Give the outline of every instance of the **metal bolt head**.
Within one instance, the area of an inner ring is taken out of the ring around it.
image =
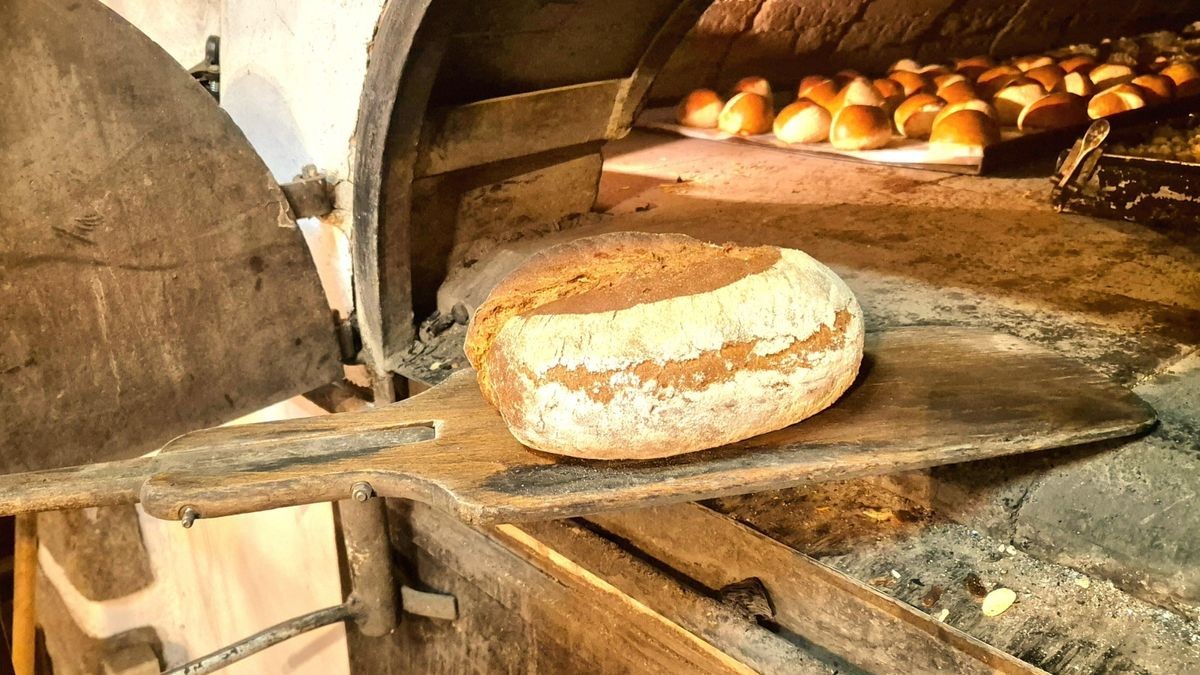
[[[353,483],[351,490],[351,495],[354,500],[360,502],[364,502],[375,494],[371,485],[364,481]]]
[[[200,516],[200,514],[196,508],[192,506],[185,506],[180,512],[181,523],[184,528],[190,528],[193,524]]]

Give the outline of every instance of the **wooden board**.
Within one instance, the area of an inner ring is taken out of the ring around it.
[[[207,91],[151,40],[96,0],[70,3],[18,0],[3,5],[5,38],[0,44],[0,68],[13,73],[0,114],[0,174],[10,177],[0,190],[6,208],[0,211],[0,452],[0,473],[37,470],[138,456],[182,433],[221,423],[339,378],[342,373],[328,307],[308,251],[278,185],[246,139]]]
[[[528,450],[511,436],[499,415],[483,401],[471,370],[459,372],[437,387],[408,400],[378,410],[258,425],[217,428],[188,434],[168,444],[157,458],[53,472],[8,476],[0,480],[0,513],[140,500],[148,514],[174,519],[189,505],[205,518],[345,497],[355,482],[368,481],[379,495],[416,499],[475,523],[546,519],[766,490],[812,482],[894,472],[1126,436],[1148,429],[1156,421],[1153,411],[1135,395],[1070,360],[1013,337],[975,330],[928,326],[870,334],[859,382],[829,410],[799,424],[724,447],[668,459],[639,462],[593,462],[564,459]]]

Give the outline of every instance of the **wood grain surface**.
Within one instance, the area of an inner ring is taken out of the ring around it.
[[[768,591],[781,630],[868,673],[1006,673],[1028,675],[1045,672],[934,618],[930,614],[905,603],[778,542],[733,519],[698,504],[679,504],[657,508],[600,515],[589,519],[605,533],[705,587],[718,588],[745,578],[758,578]],[[539,533],[549,529],[540,525]]]
[[[327,306],[310,254],[269,171],[232,120],[197,82],[153,41],[100,3],[17,0],[3,5],[5,39],[0,42],[0,68],[23,74],[9,83],[10,102],[0,110],[0,173],[12,177],[0,189],[0,317],[0,472],[41,470],[139,456],[187,431],[222,423],[341,377],[341,365]]]
[[[344,498],[356,481],[368,481],[378,495],[418,500],[477,524],[563,517],[781,488],[812,482],[895,472],[1120,437],[1144,431],[1156,422],[1152,409],[1133,394],[1068,359],[1018,339],[985,331],[930,326],[902,328],[869,335],[860,380],[831,408],[799,424],[732,445],[668,459],[643,462],[587,462],[536,453],[520,445],[480,395],[471,370],[459,372],[440,385],[413,398],[376,410],[258,425],[216,428],[187,434],[167,445],[159,456],[132,467],[122,463],[43,474],[6,476],[0,482],[0,513],[81,505],[107,497],[108,485],[128,499],[139,475],[146,477],[137,494],[148,514],[175,519],[186,505],[209,517]]]

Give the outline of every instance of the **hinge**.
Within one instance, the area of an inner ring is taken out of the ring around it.
[[[290,207],[294,218],[320,217],[329,214],[333,209],[329,186],[325,178],[314,165],[306,165],[293,181],[280,186]]]

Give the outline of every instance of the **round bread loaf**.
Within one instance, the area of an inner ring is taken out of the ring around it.
[[[698,89],[689,93],[678,105],[676,109],[676,118],[679,123],[684,126],[699,128],[712,128],[717,126],[719,115],[725,103],[716,92],[708,89]]]
[[[592,459],[643,459],[669,456],[715,447],[788,426],[831,405],[854,382],[862,356],[863,317],[850,288],[829,269],[801,251],[771,247],[716,246],[681,235],[615,233],[581,239],[537,253],[500,283],[473,315],[465,347],[485,398],[497,408],[517,440],[539,451]]]
[[[1074,94],[1083,97],[1089,97],[1095,92],[1095,86],[1087,76],[1081,72],[1078,71],[1066,73],[1061,81],[1054,88],[1054,92],[1064,92]]]
[[[807,99],[799,99],[782,109],[774,121],[773,130],[777,139],[785,143],[816,143],[825,141],[828,137],[831,120],[829,112],[819,105]]]
[[[1176,89],[1174,82],[1169,78],[1163,75],[1145,74],[1134,78],[1130,83],[1140,88],[1147,105],[1157,105],[1168,102],[1175,97]]]
[[[1079,72],[1085,75],[1093,68],[1097,65],[1094,57],[1086,55],[1073,55],[1065,58],[1058,63],[1059,67],[1068,73],[1072,73]]]
[[[933,126],[933,121],[942,108],[946,105],[944,101],[938,97],[930,94],[918,93],[905,100],[897,109],[894,116],[894,122],[896,127],[902,135],[908,138],[928,138]]]
[[[987,56],[976,56],[968,58],[956,60],[955,71],[964,75],[972,81],[979,77],[979,75],[995,66],[994,60]]]
[[[978,98],[978,95],[973,85],[965,80],[951,82],[945,86],[938,88],[936,95],[947,103],[950,104]]]
[[[833,114],[829,135],[829,140],[832,146],[837,149],[858,151],[882,148],[891,140],[892,122],[882,108],[876,106],[860,105],[847,105]]]
[[[719,130],[729,134],[745,136],[762,134],[771,130],[774,116],[771,102],[765,97],[750,92],[743,92],[737,94],[727,102],[718,115],[717,126]]]
[[[834,99],[830,110],[831,114],[835,114],[845,107],[853,105],[863,105],[881,107],[885,104],[885,99],[873,85],[870,80],[863,78],[855,78],[845,85]]]

